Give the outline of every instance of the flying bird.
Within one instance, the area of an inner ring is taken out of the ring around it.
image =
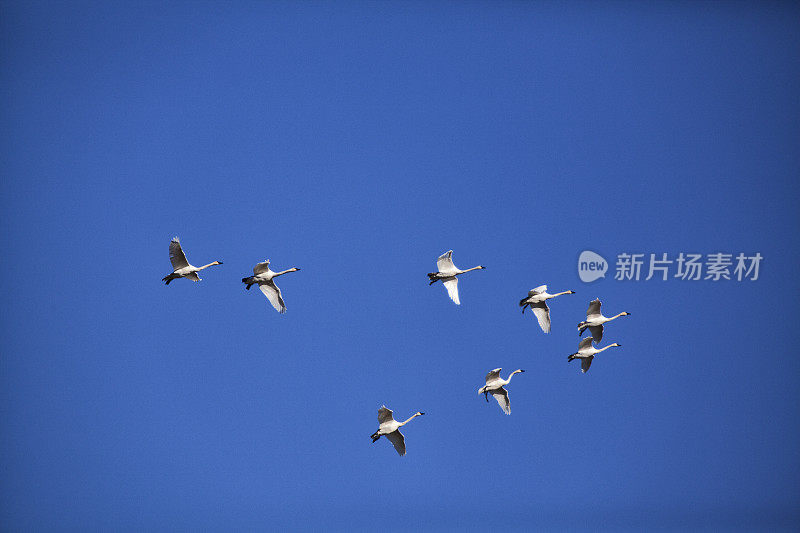
[[[448,292],[448,295],[455,304],[460,305],[457,283],[458,283],[457,276],[470,271],[480,269],[485,269],[485,266],[478,266],[465,270],[461,270],[456,267],[452,260],[452,255],[453,251],[449,250],[440,256],[437,260],[437,264],[438,272],[430,273],[427,274],[430,281],[429,285],[441,280]]]
[[[196,267],[189,264],[183,251],[182,250],[179,239],[176,235],[171,241],[169,245],[169,257],[174,270],[170,274],[161,279],[167,285],[173,280],[183,277],[198,283],[201,279],[197,273],[202,270],[211,266],[222,264],[222,261],[215,261],[204,266]]]
[[[547,293],[547,285],[543,285],[530,290],[527,297],[520,300],[519,304],[524,315],[525,308],[529,306],[532,312],[536,317],[540,326],[544,333],[549,333],[551,329],[550,315],[549,308],[546,303],[546,300],[551,299],[564,294],[574,294],[575,291],[570,290],[554,294]]]
[[[509,383],[514,374],[524,372],[524,370],[520,369],[514,371],[509,374],[508,379],[504,380],[499,375],[501,368],[496,368],[488,373],[485,379],[486,385],[478,390],[478,394],[484,394],[486,400],[488,403],[488,394],[492,394],[505,414],[510,415],[510,400],[508,392],[503,386]]]
[[[579,332],[580,337],[588,327],[590,331],[593,339],[595,343],[600,343],[603,335],[603,324],[611,321],[621,316],[626,316],[632,314],[628,312],[622,312],[612,317],[606,317],[601,314],[601,303],[598,298],[590,302],[587,312],[587,320],[578,324]]]
[[[588,337],[581,340],[579,344],[578,352],[575,353],[568,356],[568,362],[569,362],[577,358],[581,359],[581,369],[582,373],[586,373],[589,369],[592,363],[592,361],[595,355],[611,347],[619,347],[622,345],[616,343],[611,344],[603,348],[599,349],[592,346],[592,337]]]
[[[259,263],[253,268],[254,276],[242,278],[242,282],[246,284],[246,288],[248,291],[253,284],[258,284],[260,289],[264,294],[275,309],[282,314],[287,310],[280,290],[274,282],[272,278],[291,272],[299,271],[300,268],[295,267],[279,272],[274,272],[269,269],[269,259]]]
[[[399,455],[403,457],[406,453],[404,437],[399,428],[409,422],[414,418],[426,414],[419,411],[403,422],[399,422],[393,419],[393,412],[384,405],[378,411],[379,429],[371,435],[373,443],[377,441],[381,436],[385,436],[392,444]]]

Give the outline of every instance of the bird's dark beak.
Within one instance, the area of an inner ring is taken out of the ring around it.
[[[223,262],[218,260],[217,262],[220,264],[223,264]]]
[[[420,412],[420,415],[425,415],[425,413],[424,412]]]
[[[520,368],[520,372],[523,373],[526,371],[521,369]]]

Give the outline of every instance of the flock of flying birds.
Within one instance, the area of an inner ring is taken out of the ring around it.
[[[595,299],[589,303],[586,319],[578,324],[580,337],[588,329],[591,335],[580,341],[578,351],[568,356],[568,362],[580,358],[582,374],[588,371],[596,354],[609,348],[622,346],[616,342],[601,348],[594,347],[592,343],[599,345],[603,336],[604,324],[622,316],[631,315],[626,311],[610,317],[602,316],[600,299]],[[277,273],[269,269],[269,259],[255,265],[253,269],[254,275],[241,279],[248,290],[256,283],[274,308],[280,313],[284,313],[286,308],[281,291],[274,282],[274,278],[287,273],[299,271],[297,266]],[[428,273],[429,286],[441,280],[454,304],[460,305],[457,276],[486,267],[478,266],[464,270],[458,269],[452,261],[452,249],[437,258],[437,272]],[[566,294],[575,294],[572,290],[551,294],[547,293],[547,285],[542,285],[529,291],[528,295],[519,302],[523,315],[526,308],[530,308],[544,333],[549,333],[551,328],[550,313],[547,300]],[[406,452],[404,436],[398,429],[416,417],[425,414],[419,411],[403,422],[396,421],[391,410],[382,405],[378,412],[379,429],[371,435],[373,444],[383,435],[390,441],[399,455],[403,456]],[[211,266],[220,265],[223,261],[217,261],[198,267],[189,264],[176,235],[169,244],[169,256],[174,271],[162,279],[167,286],[173,279],[186,278],[196,282],[201,281],[198,272]],[[487,402],[489,393],[493,396],[504,413],[510,415],[510,401],[508,391],[504,388],[515,374],[525,372],[521,368],[511,372],[506,380],[500,377],[501,367],[490,371],[485,378],[485,385],[478,390],[478,394],[483,394]]]

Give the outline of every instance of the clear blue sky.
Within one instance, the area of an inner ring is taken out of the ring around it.
[[[800,167],[800,8],[787,2],[438,2],[213,2],[64,3],[4,2],[0,10],[0,114],[2,349],[0,368],[0,521],[7,530],[214,531],[292,529],[482,531],[501,520],[510,530],[800,528],[800,363],[797,351]],[[617,253],[760,252],[764,257],[758,281],[579,281],[575,259],[586,248],[613,260]],[[576,325],[596,296],[609,314],[633,313],[606,327],[605,341],[624,345],[599,355],[586,376],[565,357],[577,349]],[[275,269],[302,267],[279,280],[289,312],[279,316],[258,291],[245,291],[240,279],[266,257]],[[531,288],[546,282],[553,291],[576,290],[551,304],[553,332],[545,336],[516,303]],[[424,276],[448,248],[459,267],[487,266],[463,277],[460,308]],[[488,369],[527,369],[510,384],[513,415],[506,417],[476,394]],[[167,242],[178,234],[192,264],[223,260],[197,284],[180,279],[165,287],[159,279],[171,271]],[[369,443],[384,402],[400,418],[426,411],[405,428],[408,455],[400,459],[385,440]]]

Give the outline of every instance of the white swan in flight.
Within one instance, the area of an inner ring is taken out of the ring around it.
[[[569,362],[577,358],[581,359],[581,369],[582,373],[586,373],[589,369],[592,363],[592,361],[595,355],[611,347],[620,347],[621,345],[617,343],[611,344],[603,348],[599,349],[592,346],[592,337],[588,337],[581,340],[579,344],[579,348],[577,352],[568,356],[568,362]]]
[[[246,284],[246,289],[249,290],[252,284],[258,284],[260,289],[270,302],[273,307],[280,313],[285,313],[286,307],[280,290],[274,282],[272,278],[291,272],[299,271],[300,269],[295,267],[279,272],[274,272],[269,269],[269,259],[254,266],[254,276],[242,278],[242,282]]]
[[[547,293],[547,285],[543,285],[530,290],[527,297],[520,300],[519,304],[522,309],[523,314],[527,306],[530,306],[531,310],[537,319],[540,326],[544,333],[549,333],[551,329],[550,314],[549,309],[545,301],[565,294],[574,294],[575,291],[570,290],[554,294]]]
[[[467,272],[479,269],[485,269],[485,266],[478,266],[465,270],[461,270],[456,267],[452,260],[452,255],[453,251],[449,250],[440,256],[437,260],[437,264],[438,272],[430,273],[427,274],[430,280],[429,285],[441,280],[448,292],[448,295],[455,304],[460,305],[457,283],[458,283],[457,276]]]
[[[588,327],[590,331],[593,339],[595,343],[600,343],[603,335],[603,324],[613,320],[621,316],[627,316],[632,313],[627,312],[623,312],[611,317],[606,317],[601,314],[601,302],[598,298],[590,302],[587,312],[587,320],[578,324],[579,332],[580,337]]]
[[[371,435],[373,443],[377,441],[381,436],[385,436],[392,444],[399,455],[404,456],[406,452],[404,437],[399,428],[407,423],[417,416],[426,414],[422,412],[416,413],[403,422],[399,422],[393,419],[393,412],[384,405],[379,409],[378,413],[379,429]]]
[[[508,392],[503,386],[509,383],[514,374],[525,372],[521,369],[517,369],[509,374],[508,379],[504,380],[499,376],[501,368],[496,368],[488,373],[485,379],[486,385],[478,390],[478,394],[484,394],[486,400],[488,403],[488,393],[492,394],[505,414],[510,415],[510,400]]]
[[[196,267],[189,264],[183,251],[182,250],[179,239],[176,235],[171,241],[169,245],[169,257],[174,270],[170,274],[161,279],[167,285],[173,280],[183,277],[198,283],[201,279],[197,273],[202,270],[211,266],[222,264],[222,261],[215,261],[204,266]]]

